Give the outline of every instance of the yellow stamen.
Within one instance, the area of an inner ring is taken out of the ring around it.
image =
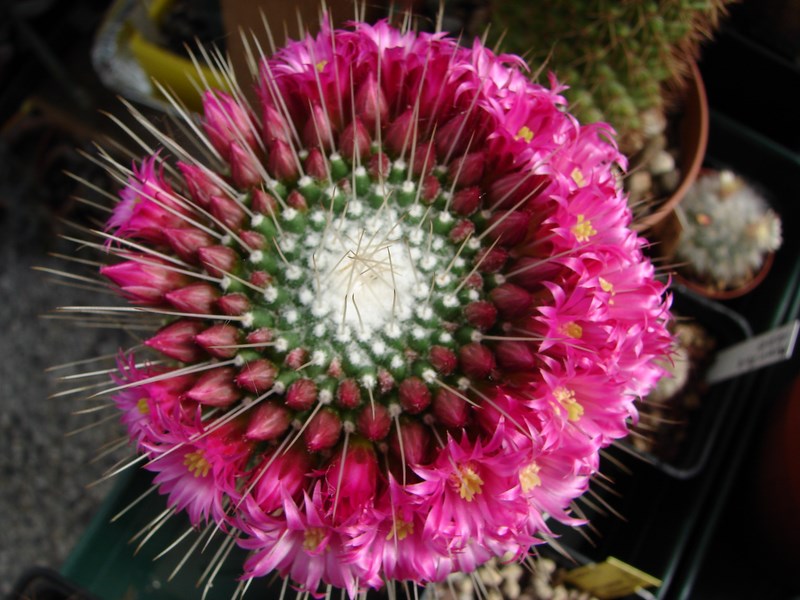
[[[576,166],[571,173],[571,177],[578,187],[584,187],[587,183],[587,182],[582,172]]]
[[[198,451],[187,453],[184,457],[183,464],[187,467],[188,471],[194,475],[194,477],[206,477],[210,471],[211,465],[204,457],[201,450],[196,450]]]
[[[534,134],[532,130],[526,126],[522,126],[517,133],[514,139],[517,140],[524,139],[528,144],[533,140]]]
[[[567,411],[568,420],[574,422],[580,419],[584,413],[584,409],[582,405],[575,400],[575,392],[564,387],[558,387],[553,392],[555,398]]]
[[[562,330],[564,334],[571,338],[576,339],[580,339],[582,336],[582,327],[578,324],[574,322],[568,322],[562,326]]]
[[[321,60],[315,65],[318,72],[322,72],[325,67],[328,63],[328,61],[326,60]]]
[[[610,294],[611,298],[610,297],[608,301],[609,305],[613,305],[614,303],[613,297],[616,293],[615,289],[613,284],[600,276],[599,280],[600,286],[603,291]]]
[[[586,242],[593,236],[597,234],[597,230],[593,228],[590,220],[586,219],[584,214],[578,215],[577,223],[572,227],[571,231],[579,242]]]
[[[313,552],[317,550],[325,537],[325,532],[322,528],[316,527],[311,527],[305,530],[304,535],[303,549],[309,552]]]
[[[392,537],[396,537],[400,542],[409,535],[413,534],[414,530],[414,526],[413,522],[408,522],[397,516],[396,517],[392,528],[385,538],[389,541]]]
[[[149,406],[146,398],[143,397],[138,400],[137,404],[137,408],[140,414],[145,415],[149,413]]]
[[[520,485],[524,493],[528,493],[532,489],[541,485],[541,479],[539,474],[541,467],[534,462],[532,462],[522,469],[519,474]]]
[[[457,484],[459,488],[460,497],[470,503],[475,496],[481,492],[481,487],[484,482],[476,472],[470,466],[462,466],[457,474],[455,474]]]

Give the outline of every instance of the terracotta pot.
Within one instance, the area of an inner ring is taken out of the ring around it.
[[[742,296],[750,292],[762,282],[769,272],[774,261],[774,253],[769,253],[765,258],[761,268],[753,277],[744,284],[734,288],[718,289],[690,278],[684,275],[679,271],[675,272],[674,277],[675,281],[697,293],[709,298],[717,300],[731,300]]]
[[[690,64],[691,75],[687,82],[679,129],[681,183],[670,196],[665,199],[655,210],[644,216],[637,218],[632,227],[639,232],[650,229],[670,215],[683,198],[699,174],[705,155],[708,140],[709,122],[709,111],[705,89],[699,69],[695,63]]]

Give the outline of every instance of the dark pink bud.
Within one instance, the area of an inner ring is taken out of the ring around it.
[[[238,351],[236,347],[239,343],[241,331],[235,326],[223,323],[212,326],[206,329],[196,336],[195,340],[197,344],[203,347],[207,352],[213,356],[226,359],[235,356]]]
[[[361,394],[359,385],[354,379],[344,379],[339,383],[336,394],[336,398],[339,405],[347,409],[352,409],[358,406],[361,402]]]
[[[450,241],[456,244],[461,243],[474,233],[475,229],[475,226],[473,222],[467,219],[463,219],[458,221],[449,234]]]
[[[335,507],[334,512],[337,519],[346,520],[358,511],[364,508],[375,497],[379,471],[377,458],[372,444],[364,440],[355,439],[347,446],[347,452],[338,452],[329,465],[325,473],[326,493],[333,501]]]
[[[502,341],[495,345],[494,349],[498,364],[505,369],[513,371],[531,371],[536,365],[536,361],[535,356],[527,343],[520,341]]]
[[[285,359],[285,364],[290,368],[295,370],[299,369],[308,362],[308,352],[303,348],[295,348],[289,351]]]
[[[255,394],[261,394],[271,389],[279,372],[278,368],[272,363],[265,359],[258,359],[246,363],[241,369],[234,382],[240,387]]]
[[[492,241],[497,240],[500,245],[508,247],[516,245],[520,243],[526,238],[531,218],[530,212],[522,211],[508,211],[506,212],[495,212],[489,220],[487,230],[487,235]]]
[[[250,230],[243,230],[237,234],[247,247],[252,250],[263,250],[266,246],[266,239],[263,235],[256,231]]]
[[[228,153],[231,143],[243,143],[252,148],[257,147],[252,119],[250,117],[246,109],[229,95],[217,90],[207,90],[203,96],[203,109],[204,113],[203,126],[209,140],[222,157],[228,158]]]
[[[399,439],[396,428],[390,438],[390,448],[393,454],[398,458],[404,457],[406,465],[418,465],[425,464],[427,460],[429,452],[430,439],[429,428],[421,423],[414,421],[402,421],[400,428],[400,437]],[[401,449],[400,439],[402,437],[402,451]]]
[[[413,376],[403,380],[400,384],[398,389],[399,399],[402,406],[408,413],[415,414],[419,413],[425,409],[431,403],[431,393],[427,385],[418,377]]]
[[[483,179],[484,168],[486,160],[483,152],[474,152],[455,159],[451,161],[448,167],[448,177],[455,185],[460,187],[473,186]]]
[[[277,200],[270,194],[258,188],[252,189],[252,208],[255,213],[266,215],[277,214],[279,204]]]
[[[318,147],[313,147],[309,152],[308,156],[305,161],[305,170],[308,175],[318,180],[325,180],[328,176],[328,172],[325,157]]]
[[[200,230],[193,228],[174,228],[162,230],[168,242],[171,247],[181,259],[194,263],[197,259],[197,252],[199,248],[212,245],[214,240],[211,236]]]
[[[469,421],[469,405],[465,399],[460,395],[452,391],[445,389],[439,389],[436,394],[433,400],[432,411],[440,423],[449,428],[456,428],[463,427]]]
[[[483,290],[484,284],[482,274],[475,272],[467,277],[466,283],[466,287],[470,289],[479,290],[477,291]]]
[[[190,196],[198,206],[206,208],[212,196],[224,196],[224,191],[215,181],[209,170],[205,167],[178,162],[178,166],[181,172]]]
[[[227,273],[231,273],[235,270],[238,260],[238,254],[231,248],[226,246],[214,245],[198,249],[198,258],[210,276],[221,277]]]
[[[292,190],[286,200],[287,205],[296,210],[303,212],[307,212],[308,208],[307,202],[302,194],[296,190]]]
[[[223,296],[217,300],[217,306],[222,313],[231,316],[240,316],[249,310],[251,306],[249,300],[244,294],[238,293],[234,293]]]
[[[423,185],[421,193],[421,198],[425,204],[432,204],[438,196],[441,188],[441,184],[437,178],[433,176],[426,176],[423,181]]]
[[[246,339],[249,344],[267,344],[273,341],[274,336],[272,330],[265,328],[260,328],[253,331],[248,334]]]
[[[129,298],[133,303],[155,305],[163,303],[165,293],[187,284],[190,280],[185,275],[175,272],[164,262],[154,257],[143,256],[136,259],[102,267],[100,271],[102,275],[108,278],[120,287],[125,296]]]
[[[377,404],[364,406],[357,418],[356,425],[359,432],[366,438],[372,441],[379,441],[387,436],[392,424],[392,420],[386,407],[381,404]]]
[[[497,317],[497,309],[491,302],[485,301],[476,301],[469,304],[465,307],[465,315],[468,322],[477,329],[484,331],[492,327],[496,321]]]
[[[455,116],[438,129],[436,136],[436,143],[439,156],[442,160],[447,160],[452,157],[462,155],[466,152],[470,139],[474,134],[476,128],[468,122],[468,115],[462,112]]]
[[[338,415],[332,410],[328,408],[323,408],[309,421],[304,432],[304,437],[307,449],[311,452],[316,452],[332,448],[337,442],[341,434],[342,428],[342,422]]]
[[[470,378],[478,380],[487,378],[495,368],[495,359],[491,350],[479,343],[473,342],[462,347],[459,351],[459,358],[462,372]]]
[[[362,160],[370,154],[371,138],[366,126],[357,118],[346,127],[342,133],[340,143],[341,152],[344,157],[350,160],[360,157]]]
[[[410,148],[413,142],[414,126],[413,110],[407,110],[393,121],[387,130],[384,142],[386,147],[395,154],[400,155]]]
[[[482,194],[480,188],[472,186],[464,188],[457,191],[453,197],[450,205],[453,211],[458,214],[464,216],[469,216],[475,213],[481,204],[481,198]]]
[[[228,159],[231,169],[231,176],[234,182],[238,187],[243,189],[255,187],[262,182],[261,170],[259,169],[260,161],[251,149],[246,149],[237,143],[231,143],[229,147]]]
[[[323,108],[318,104],[314,104],[311,108],[310,114],[303,130],[303,140],[306,146],[312,148],[319,148],[327,152],[333,151],[334,145],[333,128],[328,116]]]
[[[374,75],[369,73],[357,91],[355,101],[355,111],[364,123],[370,130],[374,130],[377,123],[385,127],[388,117],[388,103],[382,90],[378,84]]]
[[[424,173],[427,179],[436,163],[436,157],[435,148],[433,142],[428,142],[423,144],[418,144],[416,148],[412,165],[412,171],[415,176],[419,177]]]
[[[286,121],[278,110],[270,104],[262,102],[263,112],[263,133],[262,138],[266,146],[270,146],[276,141],[280,141],[285,143],[289,143],[290,137],[290,129]]]
[[[209,208],[212,215],[226,227],[231,230],[238,231],[244,222],[246,214],[240,205],[235,201],[228,197],[212,197]]]
[[[299,446],[299,444],[284,450],[276,450],[276,454],[263,457],[262,463],[269,466],[264,469],[262,468],[255,469],[255,475],[258,479],[253,492],[253,496],[261,510],[267,515],[284,506],[284,494],[294,497],[301,496],[307,481],[307,477],[312,465],[310,456],[307,451]]]
[[[196,383],[186,394],[187,398],[205,405],[222,407],[230,405],[241,397],[241,393],[234,383],[235,369],[231,367],[223,367],[208,371],[199,377]]]
[[[291,422],[291,414],[286,408],[277,404],[270,402],[263,402],[252,411],[245,435],[246,438],[254,440],[263,441],[275,439],[283,434],[288,428]]]
[[[147,346],[156,350],[165,356],[186,363],[197,362],[205,356],[201,348],[196,345],[194,341],[195,336],[205,327],[201,321],[183,319],[174,322],[160,329],[155,335],[144,342]]]
[[[267,164],[269,173],[276,179],[285,182],[293,182],[299,177],[298,161],[294,151],[291,146],[285,142],[277,139],[269,148],[269,155]]]
[[[167,301],[180,311],[193,314],[212,314],[216,302],[220,295],[218,289],[210,284],[205,282],[200,282],[183,287],[164,294]]]
[[[391,161],[387,155],[381,152],[370,157],[368,168],[368,172],[374,179],[385,180],[389,175],[391,168]]]
[[[456,369],[458,362],[457,358],[454,352],[448,348],[441,346],[435,345],[431,347],[429,354],[429,361],[436,371],[442,375],[446,376],[451,374]]]
[[[559,264],[553,261],[536,257],[524,256],[514,261],[509,270],[515,274],[509,277],[518,285],[528,290],[533,291],[541,287],[542,281],[552,281],[558,276],[563,267]]]
[[[315,404],[317,397],[317,386],[311,379],[303,378],[295,381],[290,385],[286,392],[285,398],[285,402],[287,406],[295,410],[302,411],[307,410]]]
[[[268,273],[264,271],[254,271],[249,275],[248,279],[251,284],[259,288],[265,288],[269,286],[275,279]]]
[[[491,290],[489,296],[501,315],[506,319],[510,319],[525,315],[530,312],[532,297],[525,289],[510,283],[505,283]]]
[[[342,367],[340,359],[338,357],[334,357],[331,361],[329,365],[327,370],[327,374],[331,377],[338,379],[343,377],[344,373]]]
[[[543,175],[523,174],[525,172],[515,172],[498,179],[490,185],[488,205],[491,210],[510,208],[527,199],[534,199],[537,188],[543,188],[548,176]]]
[[[479,251],[474,260],[475,264],[478,265],[478,270],[483,273],[495,273],[502,269],[509,257],[508,251],[498,246],[493,248],[483,248]]]

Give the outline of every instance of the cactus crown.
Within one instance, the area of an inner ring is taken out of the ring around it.
[[[705,174],[700,177],[676,210],[683,228],[676,251],[676,260],[687,263],[687,270],[720,289],[736,287],[747,281],[762,265],[767,254],[778,249],[782,241],[780,220],[777,214],[769,208],[763,197],[740,177],[728,170]]]
[[[641,149],[652,123],[663,122],[663,112],[670,100],[664,90],[675,89],[686,76],[688,61],[697,57],[700,42],[711,35],[730,0],[623,0],[619,1],[587,0],[564,2],[557,0],[543,0],[534,3],[514,2],[498,3],[494,10],[494,23],[498,31],[505,32],[504,46],[511,51],[523,53],[534,64],[544,64],[572,89],[566,93],[575,114],[584,122],[607,121],[619,131],[621,149],[627,154]]]

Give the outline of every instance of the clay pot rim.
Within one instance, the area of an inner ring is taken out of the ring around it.
[[[738,298],[747,294],[761,284],[768,274],[774,262],[775,252],[769,252],[765,257],[761,267],[757,273],[745,283],[737,287],[719,290],[681,273],[677,269],[673,274],[673,280],[686,288],[691,290],[696,293],[711,299],[718,300],[729,300]]]
[[[667,199],[654,211],[634,221],[631,226],[634,231],[643,231],[649,229],[666,218],[681,201],[698,176],[705,157],[709,133],[709,110],[706,91],[699,68],[695,61],[689,63],[690,75],[686,89],[686,98],[684,114],[681,119],[680,132],[681,169],[683,176],[679,185]]]

